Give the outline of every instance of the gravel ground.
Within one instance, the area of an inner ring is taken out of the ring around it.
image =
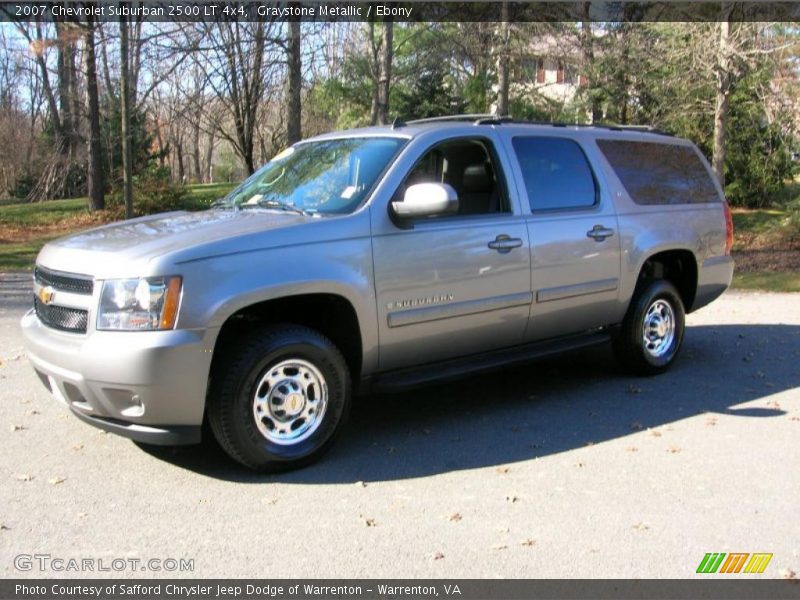
[[[15,555],[42,553],[61,558],[194,559],[194,571],[169,575],[204,577],[691,577],[706,552],[772,552],[774,556],[763,577],[787,577],[800,570],[800,452],[800,295],[731,293],[691,316],[682,357],[669,374],[651,379],[630,378],[617,371],[607,349],[597,349],[461,382],[360,401],[339,445],[321,463],[297,472],[276,476],[253,475],[226,459],[213,443],[182,449],[146,448],[82,424],[47,395],[24,357],[18,321],[27,302],[24,277],[14,284],[7,277],[0,299],[0,456],[0,571],[3,577],[80,576],[80,573],[14,569]],[[164,573],[127,571],[96,576],[157,576]]]

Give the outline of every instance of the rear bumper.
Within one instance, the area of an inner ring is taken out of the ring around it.
[[[734,269],[734,259],[730,256],[719,256],[709,258],[703,261],[700,267],[698,275],[698,283],[696,297],[690,311],[694,311],[708,304],[717,298],[729,288],[731,283]]]

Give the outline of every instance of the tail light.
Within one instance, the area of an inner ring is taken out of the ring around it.
[[[732,215],[729,204],[724,200],[724,212],[726,224],[726,232],[725,255],[730,255],[731,253],[734,241],[734,235]]]

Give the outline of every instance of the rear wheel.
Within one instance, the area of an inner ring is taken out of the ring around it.
[[[622,328],[614,343],[615,354],[623,367],[635,373],[645,375],[654,375],[666,371],[674,361],[680,349],[683,339],[685,323],[685,310],[680,295],[674,285],[664,280],[655,280],[643,285],[633,299],[622,325]]]
[[[277,471],[300,467],[314,461],[330,448],[349,411],[351,394],[348,368],[339,350],[324,336],[306,327],[286,325],[259,329],[241,342],[235,350],[227,351],[214,369],[208,407],[210,424],[215,437],[230,456],[247,467],[261,471]]]

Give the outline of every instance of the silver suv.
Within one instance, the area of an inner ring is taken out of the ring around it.
[[[48,243],[36,259],[34,308],[21,320],[29,357],[42,383],[82,421],[148,444],[198,443],[205,419],[225,451],[253,470],[276,470],[307,464],[329,448],[346,418],[354,391],[409,386],[611,340],[621,363],[638,374],[657,374],[669,368],[682,344],[685,313],[709,304],[729,286],[733,270],[731,217],[721,191],[704,158],[692,143],[656,132],[612,127],[522,123],[483,116],[460,116],[333,133],[303,141],[284,151],[206,212],[160,214],[102,227]]]

